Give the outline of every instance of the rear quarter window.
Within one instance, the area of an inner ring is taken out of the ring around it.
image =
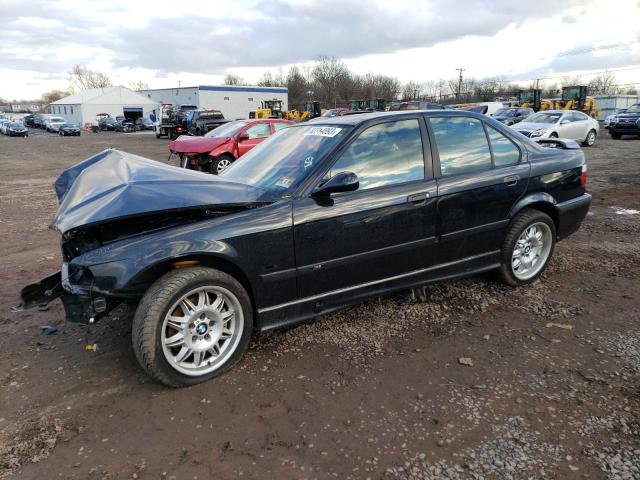
[[[512,141],[503,134],[489,125],[486,125],[488,134],[490,139],[495,168],[516,164],[520,161],[520,150]]]

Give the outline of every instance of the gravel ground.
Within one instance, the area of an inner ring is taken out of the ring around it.
[[[147,134],[91,134],[65,139],[39,132],[26,139],[0,137],[0,222],[3,259],[0,271],[0,478],[128,479],[265,478],[265,472],[276,478],[404,479],[545,478],[640,479],[640,241],[640,140],[611,141],[603,134],[594,147],[585,149],[589,164],[589,187],[595,202],[581,231],[558,245],[551,265],[541,280],[526,288],[512,289],[495,282],[491,275],[428,286],[424,302],[404,294],[375,299],[290,329],[255,336],[245,359],[232,372],[214,381],[187,389],[169,390],[150,382],[137,366],[131,350],[129,312],[122,308],[87,332],[83,327],[64,323],[61,305],[53,303],[48,311],[14,311],[20,287],[59,268],[58,237],[46,227],[57,206],[51,185],[59,171],[102,149],[111,146],[166,162],[168,142]],[[98,343],[98,352],[87,352],[81,347],[87,340]],[[43,336],[41,325],[57,326],[56,335]]]

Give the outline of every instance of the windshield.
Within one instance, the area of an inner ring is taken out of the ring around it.
[[[19,128],[23,127],[23,125],[19,123],[9,123],[8,126],[10,128]]]
[[[230,137],[234,135],[245,126],[249,123],[245,121],[233,121],[208,132],[204,137],[213,138],[223,138]]]
[[[74,124],[69,123],[65,123],[61,126],[67,128],[76,128],[76,125]]]
[[[551,113],[539,112],[527,117],[526,121],[529,123],[537,123],[554,124],[559,120],[562,115],[561,113]]]
[[[50,122],[65,122],[64,118],[58,117],[52,117],[51,119],[50,117]]]
[[[296,188],[314,169],[321,161],[324,156],[349,132],[351,127],[310,125],[286,128],[281,130],[246,154],[220,175],[226,179],[263,188],[275,194],[279,197],[285,196],[286,192]]]
[[[625,113],[640,113],[640,104],[635,104],[628,108],[627,108]]]

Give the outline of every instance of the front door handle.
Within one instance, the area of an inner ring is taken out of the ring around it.
[[[430,195],[429,192],[421,192],[423,193],[412,194],[407,197],[407,201],[410,203],[417,204],[424,203]]]
[[[519,179],[519,176],[517,175],[512,175],[508,176],[505,176],[503,180],[506,185],[508,186],[512,186],[516,185]]]

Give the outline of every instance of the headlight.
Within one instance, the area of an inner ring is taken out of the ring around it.
[[[547,129],[539,129],[541,130],[536,130],[532,132],[530,136],[533,137],[539,137],[543,135],[547,132]]]

